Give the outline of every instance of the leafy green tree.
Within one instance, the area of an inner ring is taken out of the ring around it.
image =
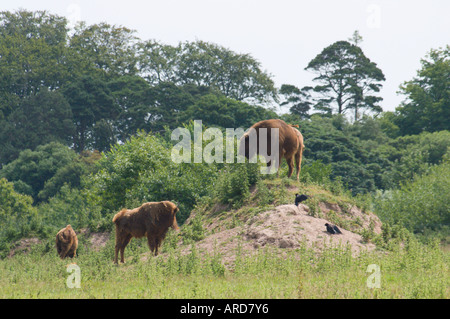
[[[29,196],[21,194],[15,191],[13,183],[9,182],[4,178],[0,178],[0,251],[6,250],[9,248],[7,243],[27,235],[32,231],[38,229],[37,212],[36,208],[32,206],[33,199]]]
[[[74,229],[78,229],[88,227],[92,230],[95,230],[104,223],[101,217],[99,207],[92,204],[92,200],[90,199],[89,188],[85,186],[81,188],[73,188],[68,184],[63,184],[55,195],[51,197],[45,202],[41,202],[37,207],[42,224],[51,229],[52,235],[62,227],[70,223]],[[107,224],[111,224],[109,218]]]
[[[110,78],[115,76],[126,75],[135,75],[137,71],[136,43],[138,39],[135,35],[135,31],[121,26],[115,26],[105,23],[94,24],[89,26],[82,22],[75,27],[75,32],[70,39],[69,46],[78,53],[89,66],[101,71]]]
[[[427,229],[440,229],[450,225],[450,187],[450,164],[448,159],[441,164],[433,167],[425,174],[418,176],[411,181],[406,183],[396,190],[378,194],[374,202],[374,210],[383,222],[391,224],[399,224],[414,232],[422,232]]]
[[[248,54],[240,54],[219,45],[202,41],[188,42],[182,42],[176,47],[160,44],[154,41],[148,41],[137,45],[139,54],[140,73],[152,83],[156,84],[168,82],[183,86],[189,84],[217,88],[227,97],[238,100],[252,99],[259,102],[277,98],[277,93],[270,75],[262,70],[259,62]]]
[[[381,81],[385,80],[384,75],[374,62],[370,61],[364,54],[360,47],[345,41],[338,41],[323,49],[322,52],[309,62],[305,70],[311,71],[317,75],[313,80],[320,83],[314,87],[314,91],[318,94],[316,101],[315,108],[322,111],[331,112],[333,103],[336,105],[338,114],[343,114],[348,110],[353,110],[355,113],[355,121],[359,116],[359,110],[365,108],[375,112],[381,112],[381,108],[377,103],[383,99],[371,94],[379,92],[381,86]]]
[[[426,131],[432,132],[450,129],[450,92],[450,46],[447,45],[446,48],[434,50],[434,49],[429,52],[425,59],[421,59],[422,68],[418,71],[417,76],[410,81],[405,82],[400,88],[400,92],[406,96],[406,100],[396,109],[396,115],[395,123],[400,129],[400,135],[417,134]]]
[[[179,47],[163,44],[153,40],[147,40],[149,41],[140,42],[136,44],[138,64],[138,68],[141,76],[147,80],[150,84],[155,85],[166,82],[177,83],[177,66],[179,62]]]
[[[330,176],[333,180],[340,178],[344,185],[351,189],[353,194],[364,193],[373,191],[381,186],[381,176],[383,172],[383,166],[388,165],[388,161],[376,150],[377,143],[372,141],[361,141],[350,128],[352,125],[348,122],[344,116],[335,115],[330,118],[326,118],[316,115],[312,115],[310,121],[305,121],[297,122],[303,135],[305,140],[304,165],[310,165],[315,161],[320,161],[326,165],[331,165],[332,171]]]
[[[75,126],[75,133],[73,139],[74,149],[78,152],[82,152],[85,148],[94,147],[98,143],[95,139],[94,125],[103,119],[107,121],[113,120],[118,116],[119,108],[115,103],[110,90],[105,82],[97,78],[90,76],[84,76],[69,84],[62,89],[64,95],[71,107]],[[112,141],[114,136],[107,136],[107,141]]]
[[[268,74],[262,71],[260,63],[248,54],[239,54],[221,46],[211,43],[200,41],[194,42],[181,43],[181,52],[179,68],[179,77],[181,82],[185,84],[192,83],[199,85],[214,86],[218,88],[226,96],[238,100],[243,100],[247,98],[252,98],[258,101],[262,101],[266,99],[276,97],[276,92],[273,82]]]
[[[187,122],[191,119],[202,120],[202,123],[207,126],[218,126],[224,128],[238,128],[240,127],[245,129],[257,122],[261,120],[277,117],[276,113],[259,106],[255,106],[220,95],[214,94],[208,94],[200,97],[191,105],[187,109],[183,116],[183,122]]]
[[[46,180],[43,189],[38,194],[39,201],[45,202],[50,200],[53,197],[59,194],[64,186],[65,186],[71,189],[66,192],[70,192],[85,187],[83,183],[83,178],[92,173],[95,173],[97,169],[95,163],[102,157],[98,151],[91,152],[85,151],[78,155],[70,162],[65,165],[58,168],[55,173],[50,179]],[[62,197],[64,197],[63,193]]]
[[[33,95],[22,99],[16,109],[9,115],[0,128],[0,163],[6,164],[16,158],[20,152],[25,149],[34,149],[39,145],[48,143],[54,141],[69,145],[74,131],[74,125],[72,119],[72,114],[70,106],[67,102],[62,94],[58,92],[50,92],[45,89],[40,91],[37,95]]]
[[[39,201],[39,194],[45,187],[47,181],[51,180],[60,169],[72,163],[76,157],[76,153],[66,146],[56,142],[52,142],[48,144],[38,146],[35,151],[27,150],[22,151],[17,159],[6,165],[0,171],[0,178],[3,177],[14,183],[16,190],[26,194],[32,196],[35,201]],[[62,180],[66,179],[66,182],[70,183],[69,175],[73,175],[72,173],[57,177]]]
[[[382,112],[375,120],[379,123],[380,127],[387,136],[391,138],[395,138],[399,136],[400,130],[400,129],[396,123],[395,125],[396,117],[396,116],[394,112],[393,112],[387,111],[389,112]]]
[[[178,86],[173,83],[168,82],[166,83],[161,83],[153,88],[153,100],[148,117],[148,121],[150,125],[150,129],[154,132],[159,132],[164,131],[166,126],[172,129],[181,126],[183,120],[182,116],[189,106],[193,104],[195,99],[191,93],[182,86]]]
[[[187,163],[177,164],[172,161],[171,154],[171,145],[154,135],[146,134],[141,132],[123,144],[114,146],[99,162],[99,170],[92,178],[89,183],[92,187],[91,192],[97,196],[98,200],[97,206],[102,207],[103,214],[111,214],[125,207],[129,208],[136,207],[147,201],[153,201],[170,200],[176,202],[180,208],[180,213],[177,218],[181,223],[188,217],[197,200],[202,196],[210,193],[213,186],[213,181],[216,177],[217,170],[214,164],[196,163]]]
[[[385,144],[380,145],[377,151],[380,152],[381,157],[386,159],[390,164],[384,165],[384,169],[382,177],[383,182],[380,188],[387,189],[399,187],[402,183],[411,182],[416,176],[424,174],[429,170],[432,165],[440,164],[443,160],[450,147],[450,132],[445,131],[430,133],[424,132],[418,135],[400,137],[389,141]]]
[[[25,35],[29,39],[41,39],[50,45],[64,44],[66,42],[68,29],[67,24],[67,19],[64,17],[48,13],[49,12],[40,10],[34,11],[29,11],[21,9],[14,12],[4,11],[0,12],[0,37],[8,36],[13,36],[18,34]]]
[[[165,131],[165,127],[173,129],[181,125],[186,116],[184,115],[189,105],[194,104],[194,101],[200,97],[213,91],[212,89],[205,87],[198,87],[195,85],[190,85],[180,86],[170,82],[162,82],[153,86],[139,76],[124,76],[113,80],[107,84],[114,99],[114,103],[119,106],[120,112],[116,120],[114,121],[119,139],[124,141],[139,130],[158,132]]]
[[[6,11],[0,12],[0,119],[7,117],[19,103],[19,99],[37,93],[42,88],[57,89],[64,83],[68,74],[65,64],[67,28],[66,19],[43,11],[30,12],[22,10],[13,13]]]
[[[279,94],[283,95],[286,99],[279,106],[291,105],[289,109],[290,113],[298,115],[304,119],[309,117],[308,113],[310,110],[312,105],[310,92],[313,87],[305,87],[301,89],[297,88],[296,86],[287,84],[283,84],[279,90]]]

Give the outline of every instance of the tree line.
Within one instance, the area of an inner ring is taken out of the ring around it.
[[[335,114],[352,114],[355,121],[361,120],[364,111],[381,116],[398,136],[426,131],[448,130],[448,64],[449,48],[432,50],[427,58],[422,61],[423,68],[413,80],[405,82],[401,89],[407,98],[395,113],[383,113],[378,103],[383,99],[377,95],[385,78],[383,72],[363,52],[359,45],[363,39],[356,30],[349,41],[338,41],[323,49],[304,69],[315,74],[316,86],[299,88],[289,84],[276,88],[271,75],[262,69],[261,64],[249,54],[241,54],[219,45],[202,41],[182,42],[173,46],[150,40],[143,41],[136,36],[136,32],[125,27],[102,23],[91,25],[80,23],[71,31],[65,18],[43,11],[21,11],[0,13],[0,137],[0,166],[17,158],[21,150],[30,149],[50,141],[57,141],[69,146],[78,152],[93,150],[105,151],[114,143],[124,141],[140,129],[156,132],[177,127],[195,117],[202,120],[206,125],[224,127],[247,127],[258,120],[279,116],[267,105],[289,105],[290,113],[307,120],[312,113],[328,116]]]

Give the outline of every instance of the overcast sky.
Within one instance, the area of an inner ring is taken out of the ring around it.
[[[431,48],[443,47],[450,43],[450,0],[316,0],[312,1],[286,0],[151,0],[144,1],[130,0],[61,0],[57,1],[43,0],[0,0],[0,9],[13,11],[21,8],[29,10],[46,10],[52,13],[65,16],[72,22],[82,20],[90,24],[105,22],[134,29],[142,40],[154,39],[174,46],[180,41],[202,40],[219,44],[240,53],[249,53],[261,63],[263,68],[272,75],[277,87],[285,83],[301,87],[312,84],[313,74],[304,70],[310,60],[333,42],[350,38],[354,31],[358,30],[363,38],[361,46],[366,56],[384,72],[386,79],[380,94],[384,99],[382,106],[384,111],[393,111],[404,98],[397,93],[400,83],[413,78],[420,67],[420,61]]]

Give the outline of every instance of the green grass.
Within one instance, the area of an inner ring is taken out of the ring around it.
[[[327,247],[321,255],[305,247],[295,250],[260,250],[256,255],[248,256],[237,250],[235,261],[230,269],[224,268],[220,253],[200,254],[194,245],[191,253],[181,255],[180,250],[167,247],[162,255],[144,260],[141,253],[148,252],[144,241],[136,241],[126,249],[126,264],[116,265],[112,264],[113,242],[109,241],[105,248],[97,252],[84,249],[74,261],[81,269],[81,288],[68,288],[65,283],[70,274],[65,270],[72,260],[60,260],[53,250],[48,251],[48,244],[37,245],[30,253],[0,260],[0,298],[444,298],[449,299],[449,270],[450,254],[433,244],[424,245],[415,240],[410,240],[386,252],[363,253],[357,258],[352,257],[348,247]],[[370,274],[366,272],[369,264],[377,264],[381,269],[381,288],[367,288],[366,281]]]

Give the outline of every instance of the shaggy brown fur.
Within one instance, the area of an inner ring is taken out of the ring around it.
[[[121,262],[124,263],[124,252],[125,248],[130,241],[132,237],[138,238],[146,236],[148,240],[149,247],[156,257],[158,253],[158,248],[164,239],[169,227],[179,230],[175,216],[179,209],[175,204],[169,201],[163,201],[161,202],[148,202],[143,204],[139,207],[130,210],[124,209],[117,213],[112,220],[116,226],[116,235],[115,256],[114,263],[118,263],[118,253],[120,250],[121,258]]]
[[[279,175],[278,170],[283,157],[286,159],[289,169],[288,177],[292,176],[294,165],[294,159],[296,163],[297,175],[297,179],[298,181],[301,168],[301,164],[304,147],[303,135],[297,129],[293,128],[299,125],[287,125],[284,121],[277,119],[269,119],[271,120],[266,120],[255,123],[250,129],[255,128],[257,135],[257,154],[259,154],[259,128],[267,128],[267,153],[272,155],[271,144],[271,128],[279,128],[279,157],[277,160],[277,176]],[[240,143],[240,153],[249,159],[256,154],[249,154],[249,143],[250,135],[249,137],[249,131],[242,136]],[[266,164],[269,166],[270,162]]]
[[[78,241],[77,236],[71,225],[67,225],[67,226],[59,231],[56,236],[56,246],[57,252],[61,259],[68,257],[72,258],[76,255],[76,251],[78,246]]]

